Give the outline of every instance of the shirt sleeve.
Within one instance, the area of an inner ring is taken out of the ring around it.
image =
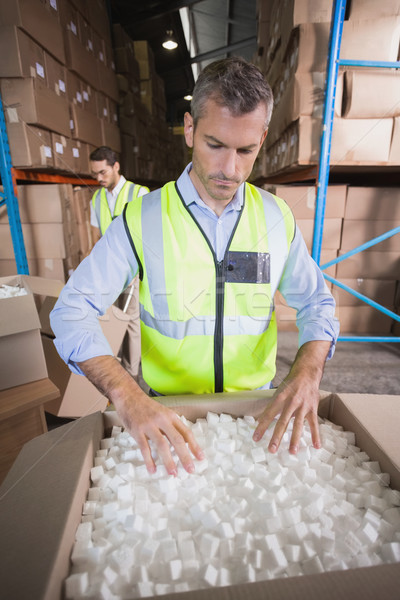
[[[50,316],[51,326],[56,337],[54,342],[60,356],[74,373],[83,374],[77,363],[101,355],[113,355],[109,344],[102,331],[98,317],[102,316],[134,278],[138,271],[138,264],[125,229],[123,214],[113,221],[88,257],[84,259],[72,274],[62,291]]]
[[[299,347],[309,341],[321,340],[332,341],[328,356],[329,360],[333,355],[339,331],[339,322],[335,317],[335,301],[325,282],[322,272],[309,254],[303,238],[297,227],[295,236],[290,249],[285,269],[279,284],[278,288],[288,305],[297,311],[296,321],[299,332]]]

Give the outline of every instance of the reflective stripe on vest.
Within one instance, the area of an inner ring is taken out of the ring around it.
[[[259,388],[272,380],[275,373],[276,346],[277,336],[270,277],[273,269],[275,278],[282,274],[294,233],[294,220],[289,208],[283,201],[249,184],[245,184],[245,197],[240,215],[231,237],[223,260],[218,262],[209,242],[182,200],[175,185],[173,181],[160,189],[147,195],[145,202],[139,201],[127,206],[124,214],[125,224],[140,266],[140,303],[142,342],[142,366],[144,379],[153,389],[162,394],[207,393]]]
[[[113,215],[111,213],[107,200],[106,191],[104,187],[96,191],[92,198],[92,202],[98,224],[100,229],[101,235],[103,235],[113,219],[121,214],[126,203],[130,202],[137,197],[142,186],[126,180],[117,197]]]

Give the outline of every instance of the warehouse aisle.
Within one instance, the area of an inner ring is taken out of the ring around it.
[[[400,344],[390,343],[360,342],[339,342],[333,358],[327,363],[321,384],[320,389],[340,393],[400,394]],[[277,376],[274,383],[277,384],[287,374],[297,350],[297,332],[279,332],[278,340]]]

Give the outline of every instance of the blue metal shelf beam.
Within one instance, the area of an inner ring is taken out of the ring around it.
[[[1,98],[0,99],[0,175],[4,190],[4,194],[2,194],[1,204],[6,203],[8,217],[17,269],[18,274],[29,274],[28,266],[24,242],[17,198],[15,190],[16,186],[12,176],[12,169],[11,158],[4,114]]]

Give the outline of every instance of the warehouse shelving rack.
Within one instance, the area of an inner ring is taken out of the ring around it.
[[[23,235],[20,217],[17,193],[17,181],[26,181],[46,183],[71,183],[77,185],[86,185],[97,186],[97,182],[91,178],[83,177],[76,175],[61,175],[57,173],[42,172],[29,169],[17,169],[12,167],[10,150],[2,100],[0,95],[0,177],[4,192],[0,194],[0,207],[6,205],[18,275],[23,274],[29,275],[29,271]]]
[[[333,6],[328,55],[325,96],[318,170],[315,216],[313,237],[312,256],[319,265],[320,259],[323,231],[327,189],[329,178],[331,144],[337,79],[339,66],[366,67],[400,69],[400,62],[366,61],[340,59],[340,48],[347,0],[334,0]],[[400,233],[400,227],[396,227],[381,235],[320,266],[323,271],[329,267],[340,262],[353,255],[363,251],[388,238]],[[324,277],[333,284],[343,289],[374,308],[400,322],[400,316],[376,302],[325,273]],[[400,342],[400,337],[390,336],[339,336],[339,341],[372,342]]]

